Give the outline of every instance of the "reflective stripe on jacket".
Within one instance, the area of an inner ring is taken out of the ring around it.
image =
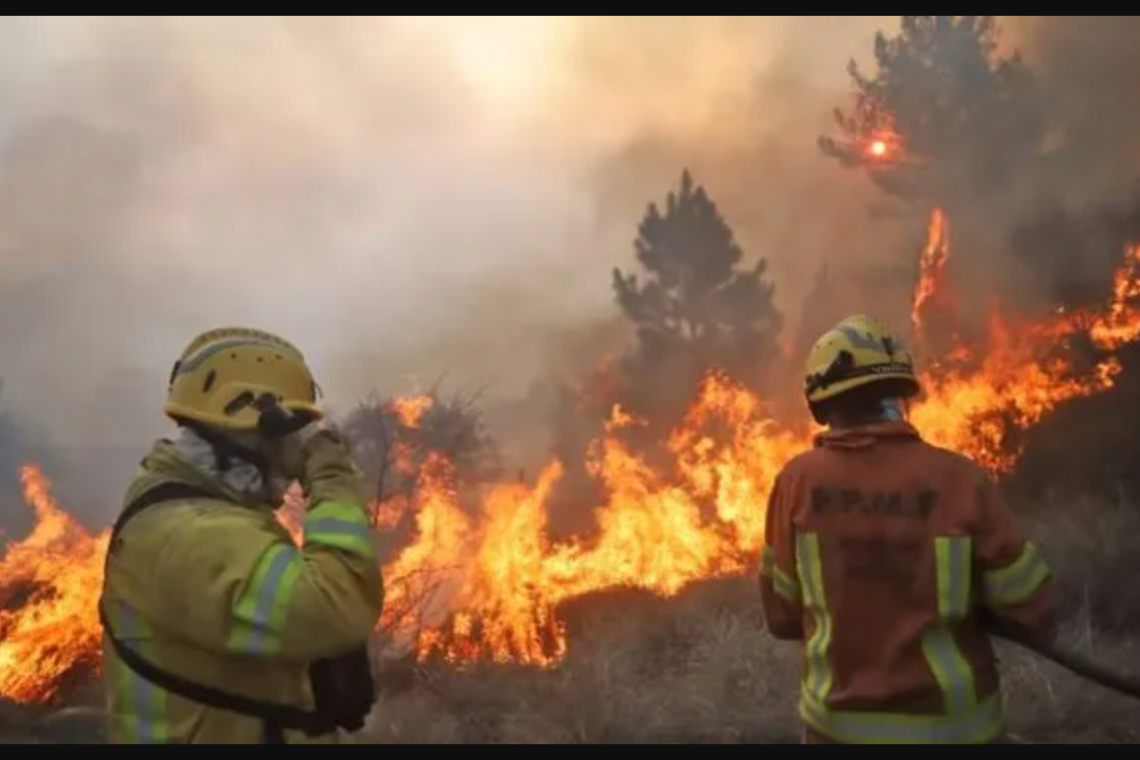
[[[105,609],[118,639],[155,665],[185,679],[228,693],[305,710],[313,709],[308,669],[313,661],[342,654],[367,641],[379,617],[383,596],[373,537],[362,502],[340,496],[354,492],[350,483],[338,485],[335,480],[356,477],[350,470],[331,466],[332,481],[324,491],[314,488],[313,507],[306,517],[304,547],[297,547],[268,505],[242,500],[196,470],[169,443],[159,442],[128,492],[127,501],[163,482],[183,482],[217,493],[217,498],[168,502],[144,511],[127,524],[109,560],[104,586]],[[206,707],[155,687],[128,668],[104,642],[104,668],[113,743],[183,743],[256,744],[264,742],[264,726],[257,719]],[[289,742],[337,742],[336,734],[309,739],[297,732],[288,732]]]
[[[829,739],[846,744],[985,744],[1004,733],[997,669],[992,649],[977,617],[983,607],[1046,637],[1051,633],[1053,588],[1047,565],[1017,528],[1010,512],[984,474],[967,459],[924,443],[912,427],[904,423],[886,423],[864,428],[823,434],[816,448],[791,462],[778,478],[770,500],[760,583],[769,630],[778,638],[804,641],[804,675],[799,712],[807,725]]]

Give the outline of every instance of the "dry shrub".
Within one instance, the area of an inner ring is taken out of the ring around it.
[[[1140,682],[1140,588],[1135,585],[1140,576],[1140,513],[1134,504],[1123,501],[1075,500],[1051,503],[1034,516],[1028,526],[1058,576],[1060,588],[1059,608],[1064,625],[1062,640],[1065,646],[1118,673],[1135,675]],[[1009,718],[1013,733],[1027,741],[1054,743],[1140,743],[1140,703],[1089,683],[1055,665],[1016,648],[1003,646],[1000,650],[1007,689]]]
[[[774,642],[764,631],[756,586],[751,580],[733,579],[699,584],[671,601],[634,591],[609,592],[576,601],[562,609],[573,642],[567,660],[549,671],[507,665],[458,668],[440,663],[389,666],[380,674],[383,691],[369,728],[356,739],[365,743],[427,744],[790,743],[800,732],[794,709],[800,659],[796,646]],[[1134,580],[1140,576],[1140,514],[1132,504],[1084,502],[1051,505],[1036,514],[1029,526],[1060,578],[1064,644],[1108,667],[1140,677],[1140,597]],[[999,644],[1011,736],[1027,743],[1140,743],[1140,703],[1111,693],[1011,645]],[[99,742],[101,725],[86,711],[44,715],[44,710],[0,704],[0,742]]]
[[[1062,581],[1061,607],[1062,616],[1085,631],[1087,637],[1099,633],[1117,637],[1140,634],[1140,593],[1130,580],[1140,578],[1140,510],[1123,500],[1112,502],[1087,499],[1050,503],[1030,521],[1029,527]]]
[[[796,741],[799,729],[794,709],[800,659],[796,647],[775,642],[764,632],[757,591],[752,581],[739,579],[699,584],[675,600],[660,600],[639,592],[621,591],[577,601],[563,611],[572,633],[572,648],[564,663],[549,671],[513,666],[482,666],[459,669],[439,663],[419,666],[409,684],[382,697],[364,741],[380,743],[554,744],[559,743],[784,743]],[[1072,506],[1055,505],[1039,513],[1030,526],[1061,580],[1065,643],[1097,661],[1140,676],[1140,637],[1136,636],[1140,597],[1130,579],[1140,578],[1140,516],[1131,505],[1086,503]],[[1140,741],[1140,704],[1087,683],[1028,652],[1000,643],[1011,734],[1019,741],[1038,743],[1126,743]]]

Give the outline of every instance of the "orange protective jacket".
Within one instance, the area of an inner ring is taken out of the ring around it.
[[[805,641],[800,713],[808,729],[838,744],[984,744],[998,739],[1004,730],[996,659],[979,616],[984,611],[1016,623],[1043,639],[1053,636],[1053,589],[1049,568],[1016,526],[1012,515],[986,474],[968,459],[924,442],[909,423],[884,423],[819,435],[814,449],[792,460],[778,476],[770,499],[761,575],[762,597],[769,629],[777,639]]]

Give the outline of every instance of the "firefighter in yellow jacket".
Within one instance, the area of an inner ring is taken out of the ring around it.
[[[112,742],[128,744],[200,743],[231,744],[336,743],[341,729],[358,730],[374,701],[366,644],[381,612],[383,591],[363,489],[344,442],[334,432],[321,428],[316,384],[302,354],[284,339],[255,330],[235,328],[210,331],[193,340],[173,367],[165,411],[179,426],[177,438],[157,442],[129,489],[124,509],[113,531],[100,607],[104,625],[104,667]],[[303,546],[297,547],[274,515],[292,481],[299,481],[308,499]]]

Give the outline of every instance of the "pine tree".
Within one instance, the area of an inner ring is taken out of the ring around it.
[[[835,115],[839,136],[819,138],[820,150],[846,166],[864,168],[879,187],[896,198],[925,203],[946,203],[958,196],[983,190],[998,190],[1023,175],[1019,172],[1040,156],[1045,130],[1043,112],[1039,110],[1032,75],[1017,53],[1004,57],[998,52],[999,30],[993,16],[903,16],[898,35],[877,34],[874,49],[877,68],[873,76],[864,73],[853,59],[847,68],[853,85],[854,107],[849,111],[837,108]]]
[[[629,364],[635,378],[643,375],[649,383],[678,385],[682,394],[710,368],[721,368],[743,381],[757,383],[777,350],[782,318],[774,302],[774,287],[767,279],[767,262],[762,259],[751,266],[744,266],[744,254],[733,232],[703,188],[695,184],[687,169],[682,176],[679,190],[668,195],[664,210],[652,203],[640,225],[634,248],[641,275],[614,270],[613,281],[618,306],[637,329],[638,349]],[[665,379],[661,372],[678,372]]]

